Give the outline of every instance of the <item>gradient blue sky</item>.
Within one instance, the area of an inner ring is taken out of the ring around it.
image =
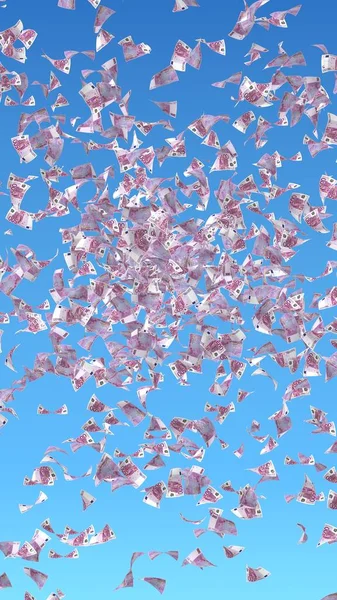
[[[68,380],[46,376],[17,394],[14,407],[20,415],[0,431],[1,490],[0,503],[0,540],[28,540],[47,516],[58,532],[68,524],[79,531],[93,523],[97,532],[108,522],[116,533],[118,539],[106,545],[80,549],[80,560],[50,561],[47,556],[49,548],[65,554],[68,547],[52,539],[35,566],[50,576],[42,593],[23,573],[24,561],[0,559],[0,572],[6,571],[14,587],[1,593],[9,600],[22,599],[26,589],[42,600],[59,586],[70,600],[108,599],[127,572],[132,551],[180,550],[178,563],[165,555],[152,562],[144,556],[134,566],[135,587],[117,592],[127,598],[155,598],[158,592],[136,578],[156,576],[168,579],[165,600],[179,599],[189,595],[197,600],[207,597],[269,600],[294,599],[318,600],[337,589],[335,570],[337,546],[315,547],[325,522],[337,524],[337,517],[322,502],[313,507],[285,503],[283,494],[299,492],[306,472],[315,482],[317,491],[328,492],[330,486],[313,467],[283,467],[284,455],[313,454],[318,462],[333,466],[335,456],[323,454],[332,441],[329,436],[311,436],[311,427],[302,421],[309,418],[309,404],[321,407],[336,421],[336,380],[324,386],[323,377],[311,379],[312,395],[290,403],[293,428],[281,441],[279,446],[270,456],[277,468],[281,481],[263,483],[259,491],[268,498],[262,502],[263,520],[237,521],[239,535],[222,540],[210,532],[196,540],[192,525],[181,522],[179,511],[194,520],[208,515],[208,506],[198,508],[194,497],[163,501],[160,511],[143,504],[140,492],[128,486],[112,494],[107,483],[95,488],[91,478],[67,483],[56,465],[58,480],[54,488],[45,489],[49,501],[21,516],[17,503],[34,503],[39,487],[22,487],[23,478],[37,467],[48,445],[61,445],[62,440],[79,435],[81,425],[90,417],[85,407],[95,388],[91,381],[75,395]],[[336,50],[336,8],[334,0],[305,1],[298,17],[288,16],[288,30],[272,28],[268,32],[257,26],[242,43],[227,38],[242,7],[242,1],[200,0],[201,7],[173,15],[173,0],[121,1],[104,0],[117,12],[104,26],[116,39],[97,55],[95,65],[84,56],[75,56],[70,76],[59,74],[63,86],[60,90],[71,103],[59,114],[89,116],[77,90],[81,87],[81,68],[96,68],[114,55],[119,60],[119,82],[124,93],[132,89],[129,113],[146,122],[166,118],[150,100],[178,100],[178,118],[173,122],[177,134],[202,113],[239,115],[251,107],[242,103],[235,107],[229,96],[236,95],[237,87],[230,85],[221,91],[209,85],[242,69],[253,81],[268,81],[273,70],[262,71],[263,65],[277,54],[277,44],[283,39],[286,52],[304,51],[308,66],[290,71],[305,75],[320,75],[320,51],[310,45],[323,42],[333,54]],[[269,379],[250,377],[250,369],[223,402],[236,398],[237,387],[255,391],[217,431],[231,446],[223,453],[215,443],[202,463],[216,488],[229,478],[235,487],[256,483],[258,476],[244,469],[262,464],[261,447],[245,433],[253,418],[261,422],[261,432],[275,434],[274,424],[266,418],[281,407],[281,396],[291,377],[268,361],[268,370],[280,381],[276,394]],[[86,0],[77,0],[76,12],[58,9],[56,0],[27,2],[8,0],[8,7],[0,12],[2,30],[22,18],[25,28],[35,28],[39,34],[24,67],[3,57],[3,63],[10,69],[27,72],[30,80],[48,81],[51,64],[40,57],[43,52],[54,58],[62,58],[64,50],[94,49],[94,10]],[[305,132],[313,138],[311,122],[306,117],[293,129],[276,127],[268,132],[268,145],[256,152],[252,141],[243,146],[244,136],[223,122],[215,126],[222,144],[230,139],[239,151],[238,181],[257,169],[251,165],[266,151],[291,156],[300,150],[304,160],[300,163],[284,163],[277,183],[284,186],[290,181],[300,183],[303,192],[311,195],[312,204],[319,205],[318,182],[321,173],[336,174],[336,154],[333,149],[312,159],[302,141]],[[58,229],[78,223],[78,214],[74,211],[64,219],[47,219],[36,225],[32,233],[13,227],[13,237],[0,237],[1,256],[21,242],[35,249],[38,259],[51,258],[60,247],[60,254],[33,285],[23,281],[16,294],[35,305],[47,298],[54,268],[64,267]],[[205,401],[216,402],[207,390],[213,381],[214,365],[206,365],[203,376],[189,376],[191,387],[180,387],[168,371],[161,390],[149,396],[148,409],[168,423],[175,416],[202,418]],[[178,74],[181,82],[149,92],[151,76],[168,64],[177,38],[191,45],[201,36],[209,41],[226,38],[227,57],[219,56],[204,47],[202,70]],[[19,175],[37,174],[44,163],[40,157],[29,165],[20,165],[11,143],[21,109],[0,107],[1,156],[0,177],[4,187],[10,170]],[[326,261],[337,256],[324,245],[330,237],[320,235],[303,225],[304,237],[311,237],[290,263],[294,272],[315,276],[323,271]],[[50,349],[47,333],[14,335],[20,326],[14,319],[3,335],[3,358],[15,343],[21,344],[13,358],[20,377],[25,365],[32,366],[34,353]],[[187,134],[188,159],[166,161],[163,167],[155,169],[155,176],[181,175],[194,155],[212,165],[215,151],[200,144],[197,137]],[[111,455],[116,447],[132,453],[143,440],[144,423],[137,428],[118,428],[108,440],[107,450]],[[150,56],[125,64],[117,41],[129,34],[153,47]],[[55,456],[69,466],[70,473],[81,474],[101,457],[88,448],[73,454]],[[201,571],[193,567],[181,568],[182,559],[198,545],[217,568]],[[47,189],[41,181],[34,181],[25,201],[25,209],[34,211],[46,205]],[[60,163],[67,170],[88,160],[81,145],[66,144]],[[99,398],[114,407],[120,399],[136,400],[135,387],[125,392],[106,386],[98,392]],[[191,466],[192,462],[172,453],[165,469],[148,474],[147,485],[165,478],[172,466]],[[245,564],[264,567],[273,573],[269,579],[249,586],[245,581]],[[243,66],[244,56],[254,41],[270,49],[269,54],[249,68]],[[89,155],[97,173],[116,161],[112,153],[99,152]],[[66,401],[70,413],[67,417],[35,415],[39,402],[53,410]],[[309,301],[314,291],[323,291],[335,281],[335,275],[304,286]],[[223,556],[222,545],[237,544],[247,547],[242,555],[230,561]],[[97,502],[83,514],[79,494],[81,487],[97,496]],[[288,217],[288,194],[270,205],[276,215]],[[258,14],[289,8],[296,2],[272,0]],[[227,493],[219,504],[229,519],[238,497]],[[144,140],[158,147],[169,134],[158,128]],[[250,331],[246,348],[265,343],[268,339]],[[2,196],[0,206],[3,231],[10,225],[3,219],[9,207],[9,198]],[[28,88],[36,97],[38,107],[51,105],[44,97],[39,87]],[[9,387],[13,375],[2,363],[1,388]],[[307,526],[308,544],[297,546],[300,534],[297,521]],[[333,73],[321,78],[332,99]],[[276,121],[275,107],[254,112]],[[246,452],[240,461],[231,453],[244,441]],[[80,191],[81,203],[93,195],[90,184]],[[219,173],[209,179],[213,190],[227,174]],[[11,310],[7,298],[1,296],[0,311]],[[328,341],[319,346],[320,354],[332,353]],[[207,213],[213,213],[218,207],[212,196]],[[248,328],[253,310],[243,309]],[[71,333],[72,342],[82,336],[80,328]],[[329,201],[327,210],[335,216],[335,204]],[[280,338],[276,340],[278,350],[286,349]],[[100,356],[104,348],[97,345],[94,354]],[[327,310],[326,322],[337,315]],[[326,121],[323,116],[319,128],[321,134]],[[188,216],[204,217],[192,210]],[[64,130],[74,133],[68,123]],[[265,223],[254,215],[255,223]],[[330,229],[334,218],[327,222]]]

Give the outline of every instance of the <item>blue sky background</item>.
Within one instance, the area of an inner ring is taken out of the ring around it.
[[[136,578],[156,576],[167,578],[166,600],[192,595],[195,600],[209,597],[268,600],[295,599],[317,600],[337,590],[335,571],[337,545],[315,548],[325,522],[337,524],[337,516],[321,502],[313,507],[284,502],[284,494],[295,494],[301,489],[306,472],[315,483],[317,492],[330,490],[330,484],[310,466],[283,467],[284,455],[314,454],[316,461],[333,467],[335,455],[323,455],[333,440],[327,436],[313,436],[304,419],[310,418],[309,405],[319,406],[337,423],[336,380],[324,385],[324,378],[311,378],[312,394],[289,403],[293,427],[273,453],[260,457],[261,446],[245,432],[253,418],[261,422],[261,433],[275,435],[274,423],[267,418],[283,405],[281,397],[291,378],[268,358],[263,365],[280,383],[275,394],[270,379],[251,377],[249,367],[240,383],[235,382],[223,404],[235,399],[238,388],[254,391],[216,431],[231,446],[222,453],[215,442],[201,464],[216,488],[230,478],[235,488],[258,481],[258,475],[244,470],[273,459],[281,481],[264,483],[257,489],[268,498],[262,501],[263,520],[236,521],[239,536],[221,539],[209,532],[197,540],[193,534],[194,526],[180,521],[179,512],[191,519],[208,518],[208,506],[196,507],[197,498],[163,499],[160,511],[143,504],[140,491],[127,486],[111,494],[108,483],[95,488],[92,478],[71,482],[64,481],[61,470],[55,465],[58,479],[54,488],[43,488],[49,500],[21,516],[17,503],[33,503],[38,495],[39,487],[22,487],[23,478],[38,466],[46,448],[78,435],[82,424],[92,415],[85,408],[92,393],[96,391],[91,380],[75,395],[68,380],[47,375],[18,394],[14,405],[20,420],[12,419],[0,433],[1,494],[0,499],[0,540],[29,540],[45,518],[49,516],[56,531],[62,531],[66,523],[79,531],[93,523],[97,532],[108,522],[118,537],[107,545],[80,549],[80,560],[49,560],[47,554],[51,548],[63,554],[72,549],[53,538],[42,553],[39,563],[30,565],[50,575],[42,593],[23,573],[24,561],[0,559],[0,572],[6,571],[14,587],[1,593],[9,600],[22,598],[26,589],[42,600],[59,587],[73,600],[110,597],[127,572],[132,551],[179,550],[179,562],[163,555],[152,562],[144,555],[134,566],[135,587],[117,592],[127,598],[155,598],[158,592]],[[277,53],[277,43],[283,40],[286,52],[304,51],[308,67],[286,70],[287,74],[320,75],[321,52],[311,44],[324,43],[332,53],[336,52],[336,8],[333,0],[305,1],[298,17],[287,16],[289,29],[270,28],[269,33],[257,25],[243,43],[227,38],[243,5],[240,1],[200,0],[201,7],[173,15],[173,0],[104,1],[116,11],[104,27],[116,37],[93,61],[81,55],[74,57],[70,76],[55,71],[64,85],[46,100],[38,86],[30,87],[27,94],[34,93],[38,107],[49,107],[59,91],[65,95],[71,104],[55,114],[90,116],[78,93],[81,86],[81,68],[96,68],[115,55],[119,63],[119,78],[123,93],[131,89],[130,113],[147,122],[167,118],[150,100],[178,100],[178,118],[172,121],[177,134],[201,114],[230,114],[233,120],[251,107],[244,102],[235,107],[229,96],[237,96],[237,86],[228,85],[223,91],[209,85],[242,69],[252,80],[268,82],[274,70],[261,70]],[[38,35],[24,67],[4,57],[2,62],[11,70],[26,71],[30,81],[48,82],[51,65],[40,54],[61,58],[64,50],[88,50],[94,48],[93,20],[95,12],[86,0],[77,0],[76,12],[58,9],[56,0],[8,1],[8,7],[0,12],[0,30],[22,18],[25,28],[37,29]],[[264,153],[277,151],[288,157],[301,150],[303,163],[285,162],[278,172],[277,184],[300,183],[302,192],[310,194],[312,205],[319,205],[318,180],[323,172],[336,176],[336,150],[325,151],[312,160],[302,141],[305,132],[313,138],[311,122],[304,116],[295,129],[275,127],[267,133],[268,145],[256,152],[252,140],[243,146],[245,137],[231,126],[220,122],[215,128],[223,145],[229,138],[239,152],[237,183],[252,172],[259,182],[257,169],[251,165]],[[33,285],[24,280],[15,294],[36,305],[46,300],[54,269],[64,266],[59,230],[77,223],[80,216],[73,209],[67,218],[43,220],[30,233],[10,225],[3,219],[9,208],[9,197],[2,196],[0,206],[3,232],[11,226],[14,236],[0,238],[1,256],[21,242],[35,250],[38,259],[51,258],[59,247],[59,255]],[[216,367],[206,363],[203,375],[189,375],[190,387],[180,387],[167,369],[160,391],[149,395],[148,410],[168,423],[174,417],[203,418],[205,401],[216,403],[216,398],[208,393]],[[186,73],[179,74],[180,82],[149,92],[150,77],[168,64],[177,38],[192,46],[199,36],[211,41],[226,38],[227,54],[224,58],[203,47],[203,63],[199,72],[188,67]],[[51,350],[47,333],[14,335],[21,326],[14,318],[3,336],[3,357],[0,376],[1,388],[9,387],[14,375],[3,364],[5,355],[16,342],[21,344],[13,358],[20,378],[24,364],[32,368],[35,352]],[[29,165],[21,165],[9,139],[15,134],[21,107],[7,108],[1,105],[0,116],[1,147],[0,178],[4,189],[10,170],[20,176],[38,173],[44,165],[42,155]],[[290,263],[294,272],[315,276],[322,272],[328,259],[337,260],[336,254],[324,246],[331,236],[316,234],[304,224],[302,230],[309,239]],[[67,169],[90,160],[98,173],[113,163],[117,178],[109,184],[112,192],[119,183],[118,169],[113,153],[96,152],[86,156],[81,145],[66,144],[59,164]],[[155,176],[181,175],[195,155],[209,167],[214,161],[214,150],[200,144],[200,139],[187,132],[188,158],[166,161],[160,170],[156,163]],[[137,428],[117,428],[106,444],[111,455],[116,447],[132,454],[142,441],[148,419]],[[76,475],[97,464],[101,456],[88,448],[74,454],[54,455]],[[151,56],[125,64],[118,41],[130,33],[136,43],[143,41],[152,47]],[[47,187],[36,179],[23,202],[26,210],[36,211],[47,204]],[[202,571],[192,567],[181,569],[182,559],[198,546],[217,568]],[[136,400],[135,385],[127,392],[107,386],[97,392],[99,398],[113,407],[121,399]],[[195,464],[172,452],[165,469],[148,473],[147,486],[167,477],[170,468]],[[245,565],[266,567],[272,574],[270,578],[251,586],[245,583]],[[269,53],[250,67],[244,67],[244,56],[254,41],[269,49]],[[249,331],[246,348],[270,341],[250,328],[251,308],[242,307]],[[334,285],[335,275],[304,286],[308,306],[313,293]],[[64,402],[68,405],[69,416],[37,416],[36,411],[40,403],[54,411]],[[161,146],[171,133],[157,127],[144,141],[144,145]],[[288,218],[289,192],[269,205],[276,215]],[[224,557],[222,545],[245,545],[245,553],[230,561]],[[237,506],[237,495],[225,494],[219,505],[224,511],[223,516],[231,519],[230,509]],[[83,514],[79,492],[83,488],[97,497],[97,502]],[[280,0],[272,0],[258,12],[258,16],[293,6]],[[328,110],[334,112],[333,73],[321,77],[333,103]],[[296,545],[301,533],[296,522],[305,524],[310,539],[306,545]],[[217,172],[209,177],[212,190],[229,174]],[[276,107],[253,111],[275,122]],[[79,194],[81,204],[94,195],[90,183]],[[336,213],[335,203],[327,201],[328,211],[334,216],[325,222],[331,231]],[[324,339],[317,348],[323,356],[331,353],[330,343]],[[264,220],[245,211],[246,223],[266,224]],[[240,462],[232,453],[244,442],[246,452]],[[84,334],[76,327],[68,338],[74,343]],[[1,295],[0,311],[10,310],[8,299]],[[98,357],[105,351],[99,340],[92,353]],[[333,309],[322,314],[326,324],[335,317]],[[206,214],[219,209],[213,195]],[[185,216],[199,218],[206,216],[191,209]],[[274,342],[279,351],[287,348],[279,337]],[[326,114],[320,118],[319,135],[324,131]],[[71,184],[70,176],[55,187]],[[64,131],[74,133],[67,120]],[[151,455],[136,463],[145,464]],[[226,323],[219,331],[229,331]],[[108,110],[104,122],[108,127]]]

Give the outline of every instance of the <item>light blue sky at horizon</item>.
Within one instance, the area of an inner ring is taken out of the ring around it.
[[[305,472],[315,483],[317,492],[333,489],[313,467],[283,465],[285,454],[297,459],[297,453],[314,454],[316,460],[330,467],[335,464],[334,455],[323,454],[334,438],[310,434],[312,427],[302,421],[310,418],[309,405],[319,406],[337,423],[336,380],[324,385],[324,376],[311,379],[311,396],[289,402],[293,427],[273,453],[260,457],[261,446],[245,432],[254,418],[261,422],[261,433],[276,436],[274,424],[267,418],[281,407],[284,390],[293,378],[268,358],[263,365],[278,381],[277,393],[269,379],[250,376],[250,367],[221,404],[235,400],[238,388],[254,391],[216,431],[231,447],[221,452],[216,440],[201,463],[216,489],[229,478],[235,488],[258,482],[258,475],[247,470],[272,458],[281,480],[262,484],[257,490],[267,498],[262,500],[263,520],[240,521],[229,512],[239,503],[236,494],[225,494],[218,506],[224,509],[223,517],[235,520],[239,534],[222,539],[209,532],[197,539],[193,534],[194,526],[180,520],[179,512],[191,519],[208,518],[208,505],[196,507],[197,498],[163,499],[160,511],[145,505],[140,491],[128,486],[112,493],[107,483],[95,488],[91,477],[67,483],[56,464],[58,480],[53,488],[21,486],[25,475],[31,476],[49,445],[61,446],[65,439],[79,435],[82,424],[92,415],[85,409],[92,392],[111,407],[124,398],[136,403],[136,386],[125,392],[107,385],[98,391],[91,380],[75,395],[68,379],[47,375],[16,395],[14,406],[20,420],[12,418],[0,434],[1,496],[0,505],[0,540],[28,540],[47,516],[58,533],[68,524],[79,531],[93,523],[97,532],[108,522],[118,538],[106,545],[79,549],[80,560],[49,560],[47,554],[51,548],[64,555],[72,549],[52,537],[37,563],[0,558],[0,573],[6,571],[14,587],[0,592],[6,600],[22,600],[25,589],[41,600],[60,587],[69,600],[109,599],[128,571],[132,551],[179,550],[179,562],[165,555],[151,561],[144,555],[134,565],[135,587],[115,592],[128,599],[145,600],[158,597],[158,592],[139,578],[156,576],[168,579],[164,599],[179,600],[188,594],[196,600],[210,597],[258,600],[318,600],[337,590],[335,568],[337,545],[315,548],[325,523],[337,524],[337,515],[322,502],[313,507],[284,502],[284,494],[296,494],[302,487]],[[37,29],[38,35],[24,66],[0,56],[0,61],[11,70],[26,71],[30,81],[48,82],[51,68],[59,77],[63,85],[46,101],[39,86],[30,86],[27,94],[35,95],[38,107],[49,107],[60,91],[71,105],[54,113],[67,115],[66,133],[75,134],[68,120],[78,114],[85,120],[90,114],[77,92],[81,86],[81,69],[95,69],[115,55],[119,66],[118,82],[124,93],[132,89],[129,110],[138,120],[151,121],[167,118],[151,101],[178,100],[178,117],[171,121],[177,134],[201,114],[229,114],[233,119],[252,107],[245,103],[235,105],[230,96],[237,96],[238,86],[229,85],[222,91],[209,85],[241,70],[254,81],[267,82],[275,70],[263,70],[263,66],[276,55],[280,40],[289,54],[303,50],[308,66],[285,71],[290,74],[320,75],[333,103],[327,110],[335,113],[334,74],[321,75],[321,52],[311,44],[323,42],[331,53],[336,53],[336,6],[332,0],[304,0],[298,17],[287,16],[288,29],[271,28],[269,32],[256,25],[243,43],[227,37],[243,5],[242,1],[200,0],[201,7],[173,15],[173,0],[138,2],[134,0],[104,0],[104,4],[116,10],[104,27],[116,37],[93,61],[81,55],[74,57],[69,77],[53,69],[41,54],[61,59],[64,50],[87,50],[95,48],[93,25],[95,11],[86,0],[77,0],[76,12],[56,8],[57,0],[27,2],[8,0],[8,7],[0,12],[1,31],[21,18],[25,28]],[[256,126],[252,126],[244,137],[230,125],[221,122],[215,126],[222,145],[230,139],[239,153],[236,183],[252,172],[259,182],[257,168],[252,166],[264,152],[278,151],[287,158],[301,150],[303,163],[284,162],[276,183],[283,186],[290,182],[299,183],[313,205],[319,205],[318,180],[323,172],[336,176],[336,149],[323,152],[313,159],[302,142],[305,132],[313,138],[311,121],[304,116],[295,129],[276,127],[267,132],[268,142],[262,150],[256,150],[253,141],[243,144]],[[71,208],[69,216],[61,219],[44,219],[30,233],[9,224],[4,218],[9,208],[9,196],[0,196],[2,231],[12,228],[14,236],[0,238],[0,256],[5,257],[19,242],[30,246],[41,260],[51,258],[59,248],[59,256],[44,270],[34,284],[24,281],[14,293],[36,306],[48,297],[54,269],[64,267],[66,280],[72,276],[65,267],[59,229],[78,224],[80,214]],[[202,419],[206,401],[215,404],[218,400],[207,391],[213,381],[216,365],[205,361],[203,375],[189,375],[190,386],[181,388],[165,366],[165,381],[148,397],[148,410],[168,423],[174,416]],[[13,378],[24,376],[23,365],[32,368],[36,351],[51,351],[47,331],[35,336],[15,332],[23,326],[14,318],[4,329],[0,388],[9,387]],[[209,41],[226,39],[227,57],[218,56],[203,45],[203,60],[200,72],[190,68],[179,76],[180,82],[149,92],[150,77],[168,64],[177,38],[191,45],[200,37]],[[1,161],[0,178],[4,192],[9,171],[21,176],[38,173],[44,166],[43,151],[31,165],[21,165],[9,139],[16,134],[18,118],[24,107],[5,108],[2,101],[0,108]],[[321,235],[301,224],[304,237],[309,239],[289,263],[293,272],[314,276],[322,272],[328,259],[337,260],[337,255],[325,246],[331,234]],[[85,154],[82,146],[67,143],[59,163],[67,171],[75,165],[91,161],[99,174],[112,163],[117,176],[108,182],[111,193],[117,187],[120,176],[114,154],[108,151]],[[215,159],[215,150],[199,144],[201,140],[187,132],[187,159],[167,160],[160,169],[156,161],[154,176],[173,177],[177,171],[182,176],[194,155],[205,162],[207,172]],[[148,419],[138,427],[113,428],[115,436],[108,436],[106,451],[112,455],[115,448],[132,453],[142,442]],[[73,454],[54,456],[69,467],[70,473],[79,475],[97,464],[101,455],[87,448]],[[151,45],[151,55],[125,64],[118,41],[127,35]],[[244,356],[248,355],[247,349],[272,340],[279,351],[289,348],[282,340],[256,334],[251,323],[254,307],[240,306],[248,330]],[[172,452],[164,469],[147,472],[146,486],[165,479],[173,466],[188,467],[196,463]],[[47,204],[47,186],[36,179],[24,201],[25,210],[37,211]],[[221,179],[227,179],[232,173],[223,172],[210,175],[211,197],[206,214],[190,209],[183,218],[205,218],[219,209],[213,193]],[[180,568],[182,560],[197,546],[218,567],[201,571],[193,567]],[[267,580],[250,585],[245,582],[245,565],[266,567],[272,574]],[[335,275],[304,285],[307,309],[315,291],[323,292],[335,283]],[[32,566],[50,575],[42,592],[23,573],[23,566]],[[250,67],[243,65],[252,41],[266,47],[270,51]],[[289,219],[289,192],[271,203],[268,210]],[[156,127],[142,145],[160,147],[171,133]],[[21,516],[17,503],[34,503],[41,488],[48,496],[48,501]],[[69,416],[37,416],[38,403],[53,411],[65,402],[69,410]],[[271,0],[256,16],[291,7],[296,1]],[[227,561],[221,547],[232,544],[246,546],[244,554]],[[90,491],[98,501],[84,513],[81,509],[80,489]],[[14,358],[17,375],[3,366],[8,350],[20,342]],[[94,187],[88,183],[79,193],[81,207],[94,195]],[[85,356],[76,342],[84,333],[79,326],[70,329],[69,341]],[[253,111],[273,122],[277,120],[277,107]],[[327,211],[333,216],[324,223],[331,230],[337,214],[335,203],[327,200]],[[244,210],[245,222],[265,225],[265,220]],[[308,544],[297,545],[301,532],[296,523],[307,526]],[[93,346],[92,355],[108,357],[100,340]],[[323,356],[333,352],[329,340],[323,340],[318,347]],[[245,454],[240,461],[232,454],[244,442]],[[9,300],[1,294],[0,311],[10,310]],[[322,315],[325,323],[337,316],[331,309]],[[325,127],[326,110],[318,123],[320,137]],[[219,332],[229,332],[229,324],[220,323]],[[71,185],[70,176],[54,187]],[[136,462],[140,467],[153,456],[146,454],[146,459]],[[181,338],[184,345],[188,343],[187,332]],[[234,257],[241,263],[245,252]],[[115,104],[108,110],[120,112]],[[103,121],[108,128],[108,114]],[[202,439],[191,434],[197,443]],[[175,344],[174,353],[182,349]]]

